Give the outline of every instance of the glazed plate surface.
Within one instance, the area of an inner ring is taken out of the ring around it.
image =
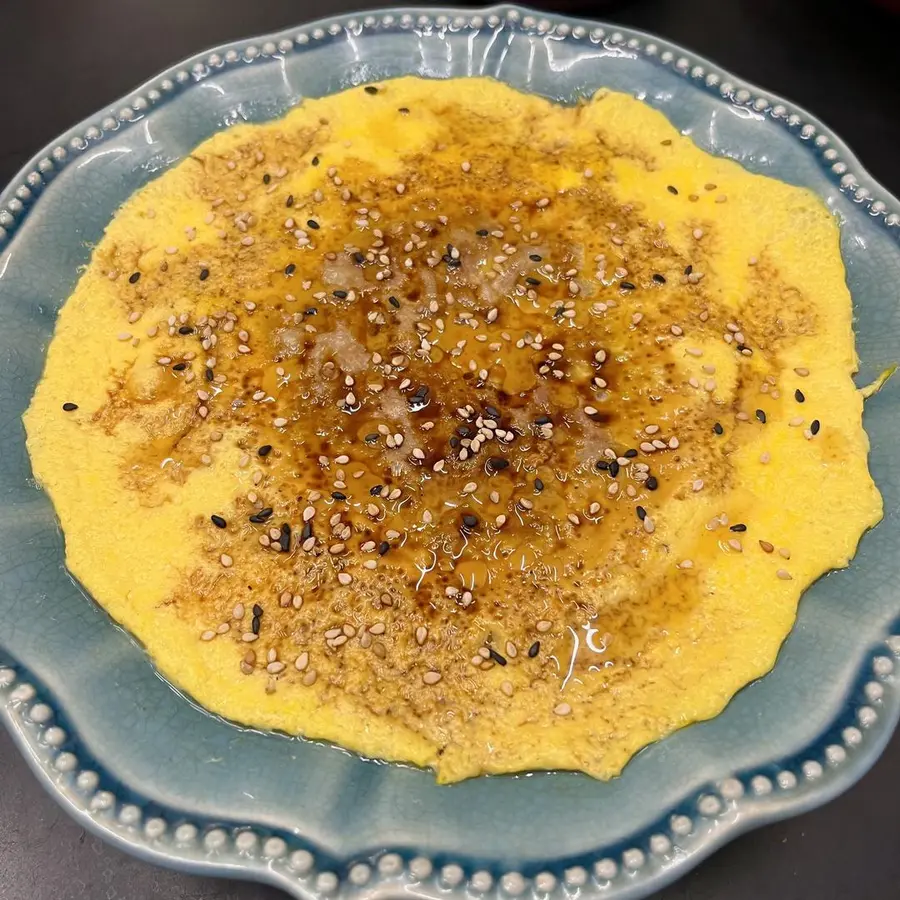
[[[79,590],[65,571],[63,541],[49,500],[33,483],[20,419],[41,372],[57,312],[118,205],[216,131],[239,122],[274,119],[304,98],[322,96],[352,85],[410,74],[433,78],[491,75],[517,88],[569,103],[607,86],[643,98],[706,150],[820,194],[841,222],[842,250],[855,309],[861,385],[897,360],[900,204],[868,176],[844,143],[810,115],[682,50],[645,34],[503,6],[483,11],[393,10],[338,18],[208,51],[153,79],[133,94],[77,126],[42,151],[0,196],[0,380],[0,445],[0,714],[45,786],[86,826],[150,860],[199,872],[271,882],[299,897],[451,896],[642,897],[681,874],[729,838],[753,826],[811,808],[847,788],[869,768],[891,735],[900,707],[894,673],[900,646],[894,564],[900,551],[896,512],[900,487],[900,400],[892,384],[867,404],[865,422],[872,444],[870,467],[885,500],[886,521],[864,538],[851,568],[820,579],[802,599],[798,621],[770,675],[739,693],[721,716],[678,733],[638,754],[619,779],[604,784],[577,774],[538,773],[437,786],[431,772],[367,761],[329,746],[237,728],[198,709],[158,677],[142,648]]]

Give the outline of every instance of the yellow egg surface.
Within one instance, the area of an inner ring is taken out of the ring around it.
[[[852,323],[836,221],[817,196],[701,152],[660,114],[632,97],[607,91],[567,108],[485,79],[436,81],[405,78],[305,102],[278,122],[236,127],[213,137],[130,199],[113,218],[59,318],[44,372],[24,421],[35,475],[52,497],[65,534],[68,566],[84,587],[145,645],[162,674],[206,708],[241,724],[330,740],[364,755],[432,767],[442,783],[486,773],[568,768],[610,779],[641,748],[690,723],[717,715],[737,690],[771,669],[806,586],[828,570],[848,565],[862,533],[882,518],[882,500],[868,472]]]

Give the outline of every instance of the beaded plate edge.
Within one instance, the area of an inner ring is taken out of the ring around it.
[[[106,779],[79,759],[77,739],[58,723],[51,699],[17,665],[0,663],[0,717],[45,787],[79,822],[118,846],[155,862],[204,874],[247,878],[269,882],[299,897],[410,895],[431,900],[453,891],[474,896],[517,897],[527,893],[536,898],[599,895],[632,899],[664,886],[743,830],[822,804],[849,784],[829,776],[858,760],[853,781],[869,769],[894,730],[900,706],[886,688],[892,686],[900,635],[891,637],[871,652],[831,740],[818,741],[794,768],[735,775],[712,785],[679,811],[666,816],[659,828],[636,837],[616,853],[602,854],[588,867],[581,865],[526,876],[516,871],[494,872],[449,861],[437,867],[431,859],[388,851],[339,866],[318,866],[316,854],[295,838],[287,839],[251,825],[203,826],[177,810],[147,816],[141,804],[123,801]],[[37,155],[0,195],[0,253],[11,245],[17,230],[58,172],[111,135],[143,119],[156,105],[227,67],[294,53],[348,33],[354,36],[378,30],[454,31],[513,28],[527,33],[603,44],[641,54],[720,95],[722,99],[778,121],[804,142],[839,183],[839,189],[892,231],[900,225],[900,204],[868,175],[847,147],[810,114],[727,74],[700,57],[638,31],[537,13],[518,7],[504,5],[479,11],[385,11],[330,18],[293,32],[230,44],[194,57],[157,76],[123,100],[79,124]],[[802,793],[812,783],[815,793]]]

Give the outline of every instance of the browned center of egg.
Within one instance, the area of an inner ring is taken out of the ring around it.
[[[210,255],[208,245],[142,276],[134,285],[134,308],[167,290],[175,312],[153,341],[159,374],[148,397],[129,388],[128,378],[103,415],[145,415],[152,439],[124,476],[149,494],[162,482],[177,481],[238,445],[231,477],[239,473],[232,509],[210,509],[196,523],[208,536],[209,559],[188,576],[178,600],[188,615],[227,621],[234,603],[259,604],[266,613],[252,627],[288,660],[307,645],[338,650],[341,634],[393,617],[394,657],[376,634],[376,644],[398,672],[417,664],[402,649],[428,643],[432,664],[452,659],[464,667],[480,646],[526,650],[554,623],[553,633],[590,620],[604,604],[606,626],[621,630],[614,650],[629,655],[629,629],[640,644],[652,628],[653,603],[631,607],[627,593],[603,594],[618,573],[640,577],[656,510],[671,492],[667,474],[689,467],[692,477],[712,477],[713,441],[706,393],[674,377],[673,346],[683,357],[680,323],[690,316],[693,337],[721,339],[727,321],[705,297],[697,259],[683,259],[666,244],[664,227],[613,201],[600,178],[584,177],[576,188],[545,197],[538,177],[546,156],[528,147],[508,162],[444,162],[440,154],[410,161],[410,175],[381,183],[359,162],[333,169],[322,159],[317,189],[296,197],[267,174],[301,156],[309,168],[311,151],[284,143],[282,160],[266,158],[251,141],[228,159],[207,156],[201,193],[223,226],[223,252]],[[354,678],[335,662],[336,684]],[[210,515],[224,517],[227,527],[214,527]]]

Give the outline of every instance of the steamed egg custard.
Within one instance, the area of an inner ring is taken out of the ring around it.
[[[25,419],[35,475],[52,497],[65,534],[68,567],[90,593],[143,642],[163,674],[208,709],[239,723],[332,741],[365,755],[433,767],[442,783],[486,773],[569,768],[609,779],[642,747],[689,723],[717,715],[736,691],[771,669],[805,587],[828,570],[847,565],[863,532],[881,519],[882,500],[869,474],[848,295],[835,220],[815,195],[706,154],[639,100],[608,91],[568,108],[485,79],[429,81],[406,78],[306,101],[278,122],[235,127],[208,140],[120,208],[62,310],[41,380]]]

